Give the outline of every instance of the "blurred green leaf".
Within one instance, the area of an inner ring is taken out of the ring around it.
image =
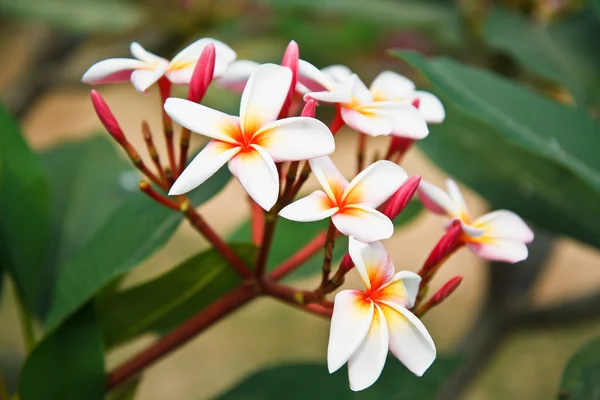
[[[49,198],[47,182],[40,160],[32,153],[23,139],[16,121],[11,117],[6,109],[0,106],[0,169],[2,173],[0,184],[0,263],[13,277],[21,300],[31,313],[35,310],[39,296],[44,266],[43,261],[45,247],[48,236],[49,216]]]
[[[445,123],[431,127],[431,135],[419,143],[421,149],[445,171],[461,180],[491,202],[494,207],[511,209],[541,228],[570,236],[594,246],[600,246],[600,160],[597,154],[600,126],[582,110],[564,107],[514,83],[488,72],[468,67],[446,58],[427,60],[415,53],[395,52],[399,57],[405,60],[425,76],[442,99],[448,112]]]
[[[279,218],[277,225],[273,242],[267,265],[267,271],[271,271],[307,244],[318,234],[327,230],[329,219],[321,221],[302,223]],[[288,278],[295,279],[303,278],[317,274],[321,271],[323,260],[323,250],[321,250],[290,275]],[[403,226],[419,215],[423,208],[419,201],[411,201],[402,213],[393,221],[396,228]],[[250,220],[245,220],[229,237],[229,242],[247,242],[251,240],[251,231]],[[342,236],[337,239],[333,257],[334,262],[340,261],[347,252],[348,242],[346,236]]]
[[[0,14],[26,19],[38,20],[49,23],[59,28],[70,30],[86,32],[98,32],[113,33],[130,29],[140,25],[145,19],[142,7],[129,1],[109,0],[97,1],[91,0],[0,0]]]
[[[165,244],[182,220],[182,215],[154,202],[140,192],[128,199],[110,216],[96,233],[79,252],[59,270],[51,307],[45,321],[45,328],[52,329],[91,298],[106,285],[134,267]],[[189,196],[196,206],[208,200],[223,188],[231,176],[227,168],[222,168]]]
[[[565,369],[560,387],[560,394],[559,398],[571,400],[596,400],[600,399],[600,337],[592,340],[577,351],[567,364]]]
[[[328,373],[327,366],[318,364],[290,365],[277,366],[266,369],[252,375],[222,395],[217,398],[221,400],[250,400],[259,399],[263,400],[290,399],[334,399],[338,400],[355,399],[408,399],[423,400],[434,399],[436,394],[446,379],[460,364],[459,359],[446,357],[438,357],[423,377],[417,377],[412,374],[398,361],[390,356],[379,380],[371,387],[361,392],[352,392],[349,387],[347,375],[345,368],[331,375]]]
[[[213,248],[196,255],[187,260],[155,279],[121,292],[97,300],[97,311],[105,345],[110,348],[143,333],[168,331],[186,320],[241,283],[241,278]],[[245,260],[251,262],[255,259],[256,247],[250,244],[232,245],[233,250]]]
[[[545,26],[538,24],[522,15],[496,7],[489,15],[486,21],[485,30],[486,42],[512,55],[529,70],[550,80],[564,85],[570,90],[578,104],[583,106],[600,104],[600,56],[595,38],[600,37],[600,25],[594,15],[588,12],[561,22],[557,25]]]
[[[136,379],[132,379],[125,382],[118,386],[114,389],[109,392],[105,399],[106,400],[135,400],[136,392],[141,382],[141,377]]]
[[[50,399],[73,400],[88,400],[103,399],[106,389],[106,381],[104,359],[104,351],[92,304],[88,304],[71,316],[60,328],[44,338],[34,349],[25,363],[19,382],[20,400],[46,400]]]

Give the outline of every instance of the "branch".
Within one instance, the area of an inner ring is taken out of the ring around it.
[[[326,240],[326,232],[324,231],[319,233],[308,243],[291,256],[285,261],[274,269],[269,276],[269,279],[277,281],[283,278],[295,270],[305,262],[321,250]]]
[[[520,328],[546,328],[562,326],[569,324],[575,324],[592,320],[600,319],[600,291],[569,302],[552,306],[537,309],[529,310],[518,315],[514,319],[513,323]]]

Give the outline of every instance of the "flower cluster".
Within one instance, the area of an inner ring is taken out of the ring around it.
[[[332,316],[327,365],[332,373],[347,363],[351,390],[364,390],[378,379],[389,351],[416,375],[421,376],[435,359],[436,349],[431,337],[418,317],[442,301],[456,289],[463,277],[455,277],[444,285],[428,302],[421,304],[432,277],[445,259],[464,244],[481,258],[515,263],[528,257],[526,244],[533,240],[533,233],[520,217],[509,211],[499,209],[472,221],[456,184],[449,179],[447,193],[416,176],[410,178],[398,164],[412,143],[429,135],[428,124],[442,123],[445,117],[444,106],[434,94],[418,90],[408,78],[391,71],[380,72],[369,87],[348,67],[336,65],[320,69],[299,58],[298,46],[293,42],[288,46],[281,65],[261,64],[248,60],[237,60],[235,52],[228,45],[213,39],[200,39],[180,52],[170,61],[146,51],[136,42],[130,46],[135,59],[117,58],[97,62],[84,74],[82,80],[91,84],[130,81],[139,92],[146,93],[153,84],[158,83],[164,106],[163,120],[170,165],[162,167],[147,124],[143,133],[158,173],[151,172],[127,140],[107,106],[95,90],[92,99],[100,119],[136,165],[159,189],[174,197],[158,194],[147,181],[139,185],[150,197],[186,215],[245,279],[252,275],[201,218],[191,210],[185,194],[201,185],[226,164],[252,200],[253,228],[257,226],[255,243],[261,247],[255,268],[258,286],[268,293]],[[314,292],[293,292],[270,281],[285,274],[313,249],[301,249],[295,259],[268,276],[264,275],[264,266],[273,232],[275,219],[279,216],[289,220],[304,222],[330,219],[329,232],[314,243],[325,245],[322,283]],[[425,207],[435,213],[449,217],[446,232],[435,247],[419,273],[403,271],[397,273],[381,241],[391,237],[394,231],[393,221],[417,191]],[[356,131],[360,137],[357,153],[358,173],[349,183],[329,157],[336,148],[334,136],[344,124]],[[239,116],[233,116],[200,104],[212,81],[224,88],[241,93]],[[390,136],[388,153],[368,166],[364,165],[365,139]],[[355,267],[366,287],[365,291],[339,290],[331,307],[324,297],[342,286],[345,274]],[[332,250],[338,233],[349,237],[348,253],[334,276],[330,277]],[[187,154],[190,131],[208,137],[211,141],[187,164]],[[314,117],[318,103],[334,104],[335,117],[329,126]],[[311,171],[322,188],[294,201]],[[180,160],[176,163],[171,120],[182,126]],[[187,99],[169,97],[171,84],[190,85]]]

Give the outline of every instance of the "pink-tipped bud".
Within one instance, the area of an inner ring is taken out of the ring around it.
[[[345,273],[349,272],[355,266],[351,258],[349,253],[347,253],[341,261],[339,269]]]
[[[415,175],[407,180],[396,192],[389,200],[383,213],[391,220],[393,220],[402,212],[414,195],[418,188],[421,180],[421,176]]]
[[[119,125],[116,119],[103,99],[100,95],[96,90],[91,90],[91,97],[93,106],[100,120],[104,126],[111,135],[118,143],[122,144],[126,143],[126,140],[122,130]]]
[[[298,69],[299,55],[299,48],[296,42],[292,40],[288,45],[282,59],[281,65],[289,68],[292,72],[292,78],[289,90],[285,101],[280,113],[280,118],[284,118],[288,116],[296,86],[297,82]]]
[[[463,280],[463,276],[455,276],[443,285],[432,297],[429,302],[433,305],[437,305],[441,303],[456,290]]]
[[[419,98],[415,98],[412,103],[413,106],[417,108],[421,107],[420,106],[420,100]]]
[[[216,57],[215,47],[213,43],[209,43],[203,50],[195,67],[192,76],[189,87],[188,96],[188,100],[198,103],[201,102],[214,76],[215,61]]]
[[[411,147],[414,142],[414,140],[407,138],[393,136],[390,145],[390,149],[388,150],[389,154],[394,154],[396,153],[403,154]]]
[[[315,99],[311,98],[309,98],[304,107],[300,116],[313,118],[315,117],[316,109],[318,103]]]
[[[427,279],[433,271],[437,270],[437,266],[441,264],[444,260],[458,248],[460,244],[460,238],[462,231],[461,223],[458,220],[454,220],[451,226],[443,237],[439,241],[433,249],[421,270],[420,275],[425,279]]]

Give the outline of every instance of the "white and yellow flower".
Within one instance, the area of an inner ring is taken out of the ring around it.
[[[91,66],[83,75],[82,81],[89,84],[116,83],[130,81],[137,90],[142,93],[164,76],[173,84],[189,84],[196,64],[204,48],[210,43],[214,44],[216,53],[214,74],[215,78],[222,76],[230,64],[236,57],[236,53],[228,46],[222,42],[211,38],[204,38],[196,41],[177,54],[170,62],[165,59],[145,50],[139,43],[133,42],[130,46],[130,50],[134,58],[114,58],[101,61]]]
[[[349,253],[356,268],[366,287],[366,291],[354,290],[343,290],[336,295],[331,323],[328,350],[328,368],[330,373],[335,372],[347,362],[350,388],[355,391],[363,390],[375,383],[382,371],[389,351],[417,376],[422,376],[436,358],[436,349],[432,339],[424,325],[410,310],[414,305],[421,279],[419,275],[406,271],[395,273],[395,268],[381,242],[366,244],[350,238]]]
[[[331,217],[334,225],[342,234],[353,237],[364,242],[371,242],[391,237],[394,229],[393,224],[388,217],[376,210],[379,206],[395,193],[407,179],[407,175],[403,169],[394,163],[387,161],[379,161],[369,166],[354,178],[351,182],[347,181],[335,166],[329,157],[320,157],[309,160],[310,166],[315,176],[323,188],[287,206],[280,211],[279,215],[287,219],[302,222],[316,221]]]
[[[231,116],[185,99],[169,98],[165,104],[165,110],[173,120],[190,130],[212,138],[205,148],[196,156],[174,183],[169,194],[174,195],[186,193],[204,182],[226,163],[231,171],[248,193],[253,200],[266,210],[270,210],[276,202],[279,194],[279,179],[275,162],[304,160],[329,154],[333,152],[335,145],[331,131],[319,120],[306,117],[295,117],[277,120],[291,84],[292,71],[288,68],[272,64],[264,64],[255,70],[248,81],[241,98],[240,117]]]
[[[456,183],[449,178],[446,183],[448,191],[447,193],[440,188],[425,181],[421,181],[418,191],[420,197],[426,208],[435,213],[449,217],[452,221],[456,220],[460,221],[462,229],[461,240],[465,242],[468,248],[477,255],[488,260],[514,263],[524,260],[528,257],[528,249],[526,245],[534,239],[534,234],[524,221],[516,213],[506,210],[496,210],[473,220],[468,211],[463,197]]]

